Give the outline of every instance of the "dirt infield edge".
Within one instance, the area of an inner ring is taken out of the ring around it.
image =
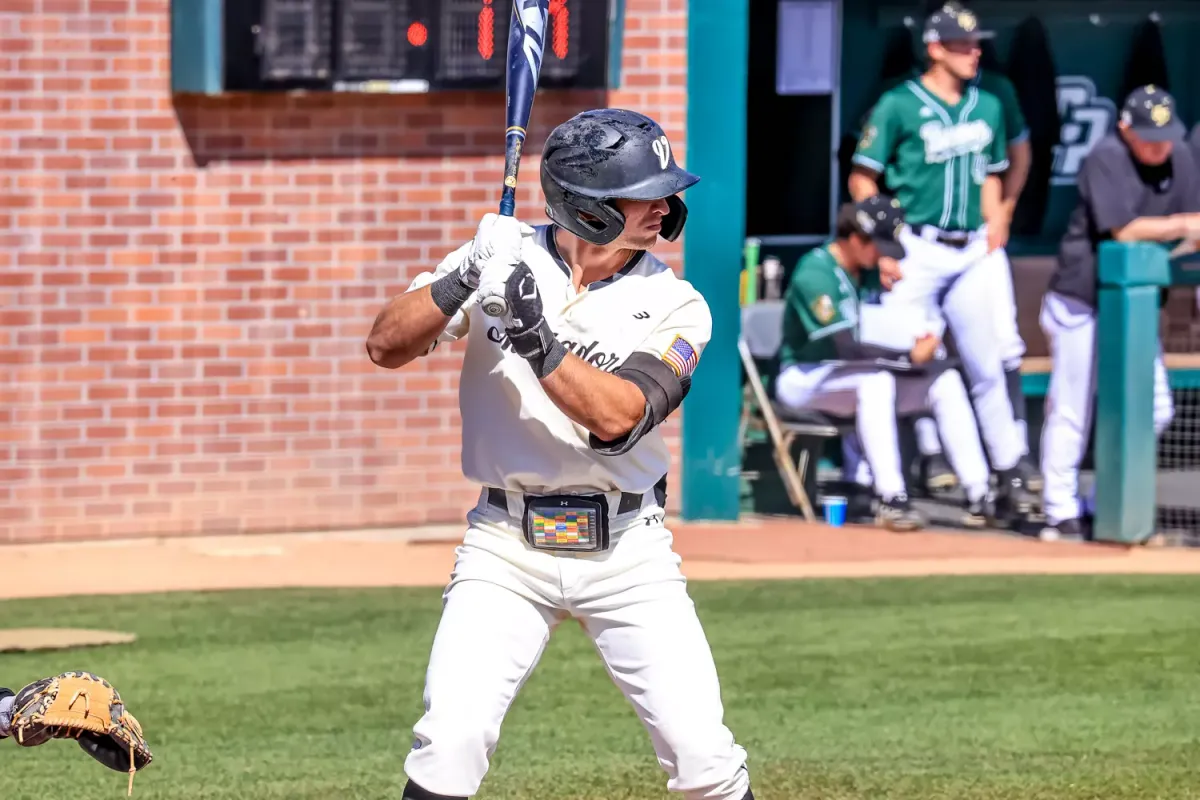
[[[297,587],[439,586],[445,583],[452,568],[462,528],[442,526],[432,528],[313,534],[269,534],[3,546],[0,551],[9,579],[0,586],[0,599],[77,595]],[[943,532],[900,535],[858,525],[838,529],[786,520],[751,520],[734,524],[672,524],[678,553],[683,557],[683,571],[691,580],[727,580],[1002,574],[1200,574],[1200,552],[1174,550],[1043,543],[1006,536]],[[34,567],[37,561],[51,557],[57,566],[52,574]]]

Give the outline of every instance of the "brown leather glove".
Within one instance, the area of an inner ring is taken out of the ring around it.
[[[38,746],[54,738],[77,738],[82,749],[102,764],[112,769],[129,773],[129,792],[131,796],[134,773],[148,765],[153,757],[144,738],[140,724],[126,709],[118,691],[104,679],[88,672],[68,672],[32,683],[16,694],[10,734],[20,746]]]

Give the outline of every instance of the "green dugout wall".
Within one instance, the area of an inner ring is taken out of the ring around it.
[[[1184,0],[968,0],[983,28],[995,31],[994,49],[1006,72],[1020,87],[1052,76],[1034,76],[1031,81],[1018,78],[1024,66],[1039,57],[1023,49],[1032,46],[1029,39],[1017,43],[1014,33],[1023,22],[1034,17],[1041,22],[1056,79],[1058,105],[1062,126],[1062,146],[1056,153],[1041,237],[1052,242],[1060,236],[1076,198],[1074,177],[1079,161],[1101,135],[1113,126],[1133,61],[1145,70],[1156,59],[1133,55],[1136,36],[1150,19],[1158,20],[1162,41],[1161,51],[1170,88],[1179,103],[1179,112],[1190,125],[1200,120],[1200,52],[1194,44],[1200,40],[1200,1]],[[915,51],[920,52],[920,0],[843,0],[843,51],[852,49],[855,57],[842,60],[841,114],[842,130],[853,136],[879,91],[888,38],[907,25],[912,33]]]

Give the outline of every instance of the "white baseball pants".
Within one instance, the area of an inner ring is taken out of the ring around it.
[[[986,300],[980,312],[990,314],[993,325],[993,332],[998,343],[1004,372],[1019,369],[1027,348],[1019,332],[1016,302],[1010,263],[1004,250],[1000,249],[979,264],[985,275],[987,286]],[[915,425],[918,448],[923,455],[931,455],[943,452],[936,425],[929,419],[919,419]],[[1016,418],[1015,422],[1021,440],[1023,456],[1028,453],[1028,435],[1026,423]]]
[[[990,257],[981,262],[988,283],[987,300],[984,308],[991,316],[993,331],[998,343],[1004,371],[1019,368],[1026,351],[1025,344],[1019,333],[1017,311],[1011,266],[1005,250],[1001,248],[993,252]]]
[[[508,514],[488,505],[485,492],[478,506],[468,514],[469,525],[445,594],[443,612],[432,647],[424,691],[425,712],[414,727],[415,743],[404,764],[407,777],[429,792],[456,797],[474,797],[483,781],[508,708],[537,664],[557,624],[573,616],[592,639],[609,673],[641,719],[668,780],[667,788],[690,800],[742,800],[750,786],[745,753],[724,723],[718,676],[707,640],[688,594],[670,532],[662,524],[663,510],[651,503],[621,529],[613,529],[611,550],[599,556],[534,551],[520,533],[521,500],[510,493]],[[618,495],[611,496],[610,507],[617,508]]]
[[[886,306],[911,306],[918,313],[927,314],[939,310],[953,332],[966,373],[981,432],[993,465],[998,470],[1011,469],[1024,454],[1023,437],[1015,419],[1006,384],[1001,342],[997,336],[994,316],[981,311],[991,303],[998,269],[1007,270],[1006,255],[1000,250],[987,253],[986,226],[973,234],[966,248],[958,249],[924,238],[906,227],[900,236],[908,254],[900,264],[903,276],[891,290],[882,294],[881,303]]]
[[[929,409],[948,438],[947,458],[972,498],[982,497],[987,491],[989,474],[966,390],[957,372],[949,369],[930,381],[898,379],[891,373],[874,368],[842,367],[831,365],[791,365],[781,372],[776,382],[776,400],[792,408],[807,408],[836,416],[855,418],[858,441],[870,471],[876,493],[883,498],[891,498],[906,491],[902,468],[896,419],[898,415]]]
[[[1046,418],[1041,441],[1041,468],[1044,478],[1044,508],[1048,523],[1053,525],[1082,516],[1083,506],[1079,494],[1079,467],[1086,452],[1093,418],[1096,374],[1096,319],[1094,309],[1080,300],[1049,291],[1044,297],[1039,321],[1048,341],[1052,362],[1046,407]],[[1161,434],[1173,419],[1174,411],[1167,373],[1161,355],[1156,358],[1154,373],[1154,423],[1156,434]]]

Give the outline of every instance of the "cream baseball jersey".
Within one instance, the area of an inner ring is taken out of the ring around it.
[[[670,454],[659,429],[653,429],[624,454],[609,457],[591,449],[589,431],[571,420],[552,402],[525,360],[512,352],[500,321],[484,315],[474,294],[449,322],[438,342],[468,339],[459,388],[462,429],[462,467],[465,477],[483,485],[530,493],[620,491],[638,493],[649,491],[667,472]],[[576,289],[556,244],[553,225],[545,225],[525,240],[521,257],[535,277],[543,300],[545,318],[558,339],[574,354],[599,369],[613,374],[633,352],[644,352],[662,359],[680,378],[690,378],[711,335],[711,313],[705,300],[695,289],[649,252],[637,252],[614,277]],[[434,271],[417,275],[408,291],[423,287],[458,267],[471,249],[469,242],[445,258]]]

